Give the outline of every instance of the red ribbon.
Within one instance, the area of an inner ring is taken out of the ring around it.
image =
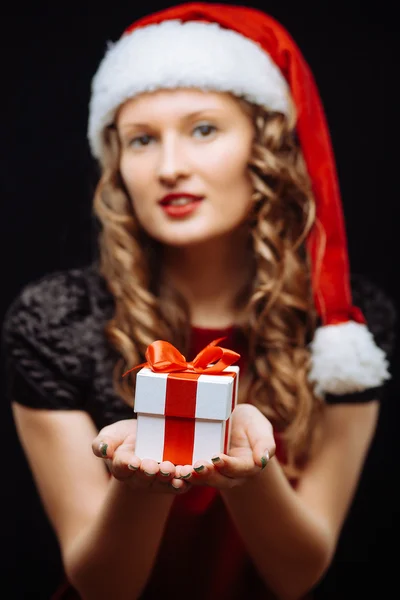
[[[185,357],[169,342],[158,340],[149,345],[145,354],[147,361],[130,369],[123,374],[124,377],[129,373],[141,367],[146,367],[157,373],[188,372],[203,374],[222,374],[225,368],[229,367],[240,358],[239,354],[231,350],[216,345],[225,338],[218,338],[203,348],[196,356],[193,361],[187,362]]]

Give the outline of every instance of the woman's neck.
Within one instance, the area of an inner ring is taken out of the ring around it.
[[[164,278],[182,294],[188,304],[193,326],[213,328],[223,328],[241,320],[237,304],[237,297],[251,279],[253,272],[253,263],[247,236],[236,232],[235,236],[213,239],[204,244],[182,248],[176,248],[172,247],[164,248]]]

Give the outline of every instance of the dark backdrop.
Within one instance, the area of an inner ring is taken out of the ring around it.
[[[11,301],[25,283],[53,270],[79,266],[91,259],[91,197],[96,178],[85,138],[90,80],[104,52],[106,40],[116,40],[126,25],[142,14],[173,4],[149,2],[134,7],[132,0],[107,3],[83,0],[78,4],[37,1],[23,7],[9,2],[1,18],[2,93],[0,161],[1,201],[2,287],[0,302],[0,319]],[[397,141],[398,135],[397,56],[397,22],[386,0],[368,9],[362,1],[323,2],[315,0],[288,2],[267,0],[256,4],[280,20],[297,40],[313,70],[323,98],[336,153],[349,239],[349,249],[353,272],[364,273],[383,288],[399,307],[397,234],[399,210]],[[359,598],[379,590],[379,597],[386,597],[386,591],[396,587],[396,549],[399,532],[399,493],[394,483],[398,468],[399,377],[397,373],[398,349],[393,360],[393,375],[382,409],[376,436],[331,569],[317,590],[320,598]],[[4,597],[12,599],[48,599],[61,574],[57,545],[40,504],[13,426],[10,410],[2,392],[0,405],[3,476],[1,489],[2,511],[2,539],[1,582],[13,586]]]

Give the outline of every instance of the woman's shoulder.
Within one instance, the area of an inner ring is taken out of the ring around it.
[[[62,407],[73,408],[78,406],[78,400],[92,376],[95,351],[103,342],[103,332],[107,309],[111,304],[105,285],[95,264],[84,267],[49,273],[36,280],[30,282],[23,287],[10,305],[3,321],[1,345],[7,383],[11,396],[21,402],[31,406],[44,407]]]
[[[397,312],[394,301],[384,287],[371,278],[361,274],[351,274],[351,288],[353,304],[361,309],[368,328],[374,339],[376,345],[385,353],[390,372],[392,369],[392,362],[396,344]],[[387,385],[383,385],[361,391],[342,395],[326,394],[325,399],[327,404],[345,403],[350,404],[368,402],[372,400],[383,399],[386,393]]]
[[[36,324],[43,330],[45,323],[54,330],[58,327],[65,327],[84,320],[101,306],[104,310],[107,303],[111,304],[110,294],[107,293],[105,283],[95,263],[81,267],[50,272],[37,279],[30,281],[22,287],[8,308],[4,321],[5,329],[31,328]]]
[[[391,298],[390,293],[381,285],[372,278],[361,274],[356,273],[351,275],[351,287],[354,305],[358,306],[364,314],[368,327],[372,334],[377,345],[385,352],[388,357],[392,356],[396,341],[397,312],[394,300]]]

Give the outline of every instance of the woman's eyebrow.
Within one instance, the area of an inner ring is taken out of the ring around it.
[[[188,113],[181,116],[177,121],[178,122],[185,125],[188,123],[192,123],[197,120],[204,119],[211,119],[215,118],[223,112],[220,108],[208,107],[210,108],[205,108]]]
[[[184,120],[190,120],[203,116],[208,113],[216,113],[220,111],[220,109],[216,108],[206,108],[199,110],[188,114],[183,117]]]
[[[127,122],[125,123],[123,123],[119,124],[119,128],[122,129],[127,129],[125,130],[136,128],[142,128],[149,127],[149,123],[128,122]]]
[[[187,121],[195,119],[209,113],[216,113],[220,111],[220,109],[214,108],[205,108],[203,109],[186,114],[181,117],[181,121]],[[127,121],[129,122],[119,124],[120,129],[142,128],[151,127],[153,123],[147,122],[143,122]]]

